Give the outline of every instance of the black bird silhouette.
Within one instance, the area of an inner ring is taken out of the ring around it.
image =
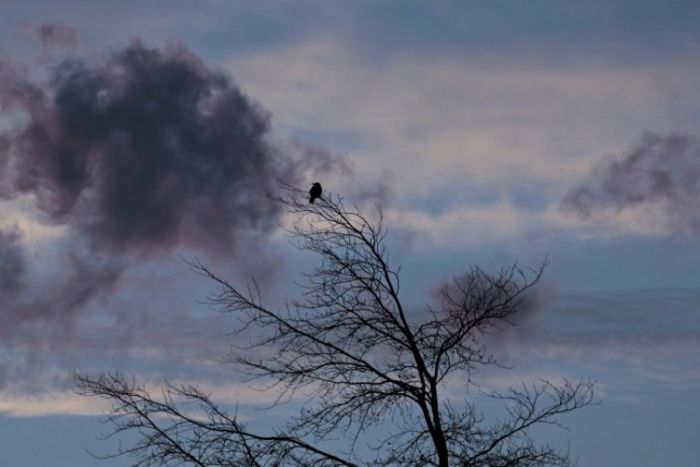
[[[318,182],[314,182],[316,183],[313,183],[311,188],[309,191],[309,201],[312,205],[313,204],[316,198],[320,198],[322,194],[322,188],[320,183]]]

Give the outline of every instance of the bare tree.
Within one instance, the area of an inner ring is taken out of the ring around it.
[[[490,274],[477,267],[442,288],[440,305],[409,313],[401,299],[399,269],[392,268],[384,245],[386,234],[380,205],[373,219],[343,205],[342,199],[328,195],[309,205],[304,192],[287,186],[287,194],[279,199],[297,219],[290,231],[298,248],[317,254],[321,260],[313,270],[303,275],[301,299],[277,310],[266,306],[255,281],[243,289],[214,274],[201,262],[192,263],[196,271],[213,280],[219,289],[210,299],[222,311],[240,317],[239,331],[256,327],[262,331],[248,349],[233,352],[230,357],[244,372],[274,383],[288,395],[303,389],[313,401],[286,425],[265,434],[254,433],[197,387],[167,386],[160,398],[153,397],[143,387],[119,374],[97,376],[75,375],[81,394],[105,397],[114,403],[109,419],[115,428],[113,434],[137,430],[140,441],[115,453],[135,455],[135,465],[260,466],[518,466],[573,465],[567,452],[536,443],[529,435],[531,427],[538,424],[559,424],[555,417],[593,403],[593,383],[585,380],[577,383],[540,381],[486,396],[502,403],[506,416],[488,422],[472,400],[449,401],[444,395],[447,382],[469,384],[482,366],[499,365],[485,350],[483,337],[513,322],[531,288],[539,281],[545,265],[526,273],[515,265]],[[340,432],[351,439],[350,448],[333,453],[323,441]],[[355,448],[363,434],[375,427],[381,427],[371,450]],[[265,359],[251,357],[254,349],[265,349]]]

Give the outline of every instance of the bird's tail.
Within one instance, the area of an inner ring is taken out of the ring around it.
[[[312,205],[314,202],[315,198],[312,196],[310,196],[309,201]]]

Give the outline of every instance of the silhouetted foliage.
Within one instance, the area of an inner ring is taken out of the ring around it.
[[[95,376],[76,375],[81,394],[105,397],[114,403],[110,418],[116,433],[139,431],[139,441],[114,455],[131,454],[137,459],[134,465],[263,466],[519,466],[572,465],[568,453],[534,442],[528,432],[536,424],[559,424],[555,417],[593,403],[593,383],[589,381],[555,383],[545,381],[484,395],[504,404],[506,417],[488,422],[472,400],[451,401],[444,395],[447,381],[460,382],[466,387],[482,366],[499,365],[484,349],[482,336],[510,324],[521,308],[527,293],[539,281],[545,265],[526,274],[515,265],[490,274],[477,267],[441,290],[441,306],[410,313],[400,299],[400,270],[391,266],[384,242],[387,235],[380,205],[373,220],[356,209],[345,208],[341,198],[328,195],[309,205],[304,191],[288,187],[285,196],[278,198],[297,219],[290,231],[298,248],[320,256],[319,264],[304,276],[302,298],[278,310],[267,307],[255,282],[243,288],[228,282],[197,261],[193,268],[216,283],[219,291],[210,298],[217,307],[240,318],[239,331],[256,327],[265,331],[249,349],[230,355],[244,372],[275,382],[287,394],[303,389],[313,400],[296,417],[264,434],[253,432],[195,386],[167,386],[162,399],[152,397],[143,387],[119,374]],[[370,450],[355,449],[363,433],[376,426],[382,427],[381,436]],[[323,442],[340,433],[350,436],[351,444],[345,452],[331,452]],[[264,358],[251,358],[251,349],[265,349]],[[192,402],[200,409],[193,413]]]

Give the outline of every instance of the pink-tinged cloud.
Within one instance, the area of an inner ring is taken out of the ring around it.
[[[700,235],[700,212],[697,201],[700,197],[700,141],[697,137],[677,134],[663,135],[647,132],[638,146],[622,157],[610,156],[599,167],[595,169],[589,179],[570,191],[561,202],[561,209],[575,214],[584,219],[594,216],[598,211],[613,209],[620,212],[642,206],[660,206],[665,218],[657,219],[657,223],[665,223],[671,232],[686,235]]]
[[[211,66],[181,45],[152,49],[137,41],[97,58],[73,58],[59,61],[49,70],[46,81],[33,80],[25,66],[0,60],[0,109],[16,122],[0,132],[0,198],[33,200],[41,222],[65,228],[65,237],[53,243],[53,255],[29,254],[17,232],[0,233],[0,319],[0,345],[25,353],[94,350],[94,343],[82,334],[96,330],[84,324],[98,308],[103,314],[101,319],[114,325],[99,344],[98,352],[130,345],[142,338],[159,351],[177,345],[176,331],[194,328],[190,317],[170,314],[166,322],[177,323],[176,329],[162,327],[147,308],[163,297],[163,289],[153,289],[148,296],[153,302],[126,303],[117,310],[98,300],[131,293],[123,280],[131,268],[182,248],[268,272],[266,241],[279,222],[283,210],[272,200],[279,179],[298,185],[310,174],[334,170],[339,162],[326,152],[311,148],[304,151],[287,151],[269,142],[270,114],[240,90],[230,75]],[[39,30],[41,39],[65,43],[71,36],[68,29],[45,28]],[[37,271],[43,273],[43,281],[33,277]],[[199,336],[191,347],[203,346]],[[148,288],[144,282],[135,288]]]
[[[237,88],[229,76],[208,67],[202,60],[182,47],[152,50],[136,42],[100,61],[67,60],[56,66],[47,85],[16,80],[2,84],[0,104],[24,112],[29,121],[22,128],[3,134],[6,196],[35,194],[38,207],[59,224],[69,224],[101,248],[119,252],[128,249],[162,249],[180,244],[212,248],[229,248],[235,243],[236,232],[254,229],[264,234],[274,227],[281,210],[265,196],[273,191],[278,178],[297,181],[293,162],[266,142],[270,116]]]
[[[47,49],[58,48],[72,48],[76,47],[78,43],[76,30],[72,27],[67,25],[55,23],[42,23],[36,28],[36,32],[43,47]]]

